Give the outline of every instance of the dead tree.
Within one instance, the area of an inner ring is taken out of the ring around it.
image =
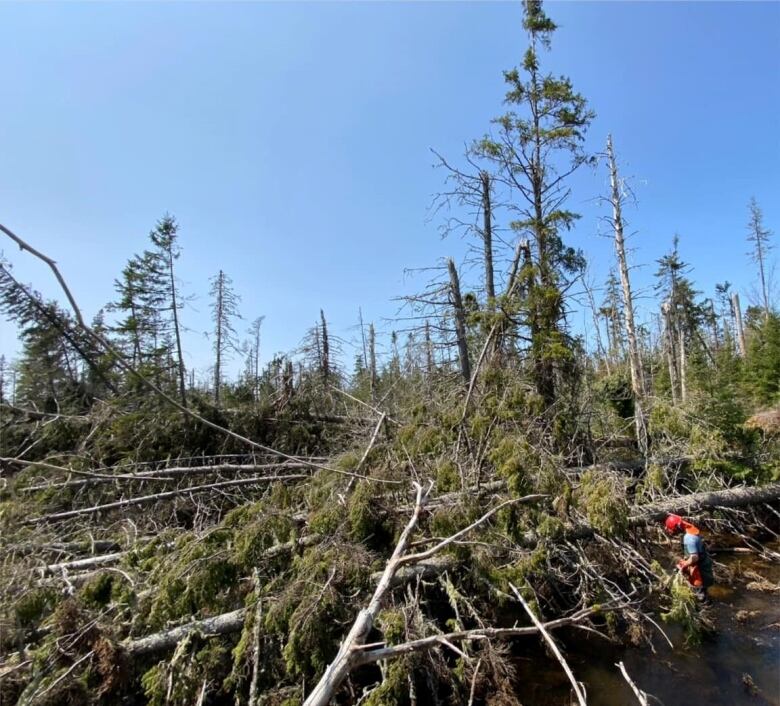
[[[495,306],[495,292],[493,258],[493,238],[491,192],[491,177],[487,171],[483,170],[479,174],[481,190],[483,223],[482,233],[484,248],[485,286],[488,310],[493,310]]]
[[[661,520],[671,513],[690,515],[697,513],[703,510],[712,510],[722,508],[734,508],[777,501],[780,496],[780,481],[756,487],[741,487],[715,491],[705,491],[689,495],[681,496],[654,503],[635,507],[629,520],[629,524],[636,525],[655,520]]]
[[[362,364],[364,369],[368,369],[368,357],[366,336],[365,332],[365,328],[362,315],[362,309],[363,308],[359,307],[359,324],[361,337],[362,349]]]
[[[468,167],[460,169],[450,164],[438,153],[434,152],[439,160],[440,165],[448,171],[446,181],[451,188],[437,196],[438,208],[445,206],[449,208],[453,202],[459,207],[467,210],[465,217],[451,216],[443,227],[443,233],[459,230],[477,237],[481,244],[481,254],[484,271],[484,286],[486,301],[486,309],[494,312],[496,304],[496,291],[494,271],[494,212],[496,208],[493,197],[493,176],[474,160],[474,155],[469,153],[464,156]]]
[[[351,628],[341,645],[337,654],[305,701],[303,706],[327,706],[336,694],[340,686],[350,673],[359,664],[360,650],[373,625],[398,569],[406,565],[411,565],[424,561],[467,534],[493,516],[498,510],[509,505],[538,499],[545,496],[535,495],[509,500],[498,505],[470,525],[436,544],[427,550],[413,554],[406,554],[410,539],[431,490],[432,484],[425,490],[416,483],[417,494],[414,511],[385,567],[374,593],[366,608],[360,611]]]
[[[731,297],[732,307],[740,356],[744,359],[746,356],[746,345],[740,301],[738,293],[734,292]]]
[[[41,522],[56,522],[79,516],[95,514],[104,511],[144,504],[200,492],[208,492],[227,487],[254,485],[276,482],[288,482],[308,479],[311,475],[305,474],[292,474],[280,476],[263,476],[231,480],[197,486],[187,486],[174,490],[137,497],[133,497],[109,503],[49,514],[27,520],[22,523],[29,525]]]
[[[664,323],[664,335],[667,363],[670,380],[671,394],[673,403],[676,404],[677,400],[678,378],[678,360],[676,354],[676,344],[674,332],[674,322],[672,314],[672,307],[670,301],[665,301],[662,305],[662,311]]]
[[[426,318],[424,332],[425,344],[426,366],[426,373],[428,376],[432,375],[434,368],[434,351],[430,328],[430,323]]]
[[[466,386],[470,385],[471,377],[471,369],[470,364],[466,328],[466,320],[465,311],[461,295],[460,285],[458,273],[453,259],[448,259],[448,268],[450,279],[450,289],[451,303],[453,308],[461,374]]]
[[[250,351],[251,360],[250,362],[252,381],[253,400],[255,403],[259,402],[260,380],[260,333],[262,324],[266,316],[260,316],[253,321],[249,332],[252,337]]]
[[[756,201],[753,197],[749,205],[750,217],[748,225],[748,241],[753,243],[754,249],[750,256],[758,266],[762,300],[765,318],[769,319],[770,311],[768,287],[765,258],[771,247],[769,241],[772,232],[763,226],[763,214]]]
[[[587,282],[585,275],[582,281],[584,290],[586,294],[591,311],[598,357],[604,364],[608,375],[612,374],[609,356],[603,342],[601,334],[601,326],[599,312],[593,293],[592,285]]]
[[[684,328],[680,327],[679,332],[679,354],[680,358],[679,363],[680,394],[681,402],[684,403],[687,401],[687,366]]]
[[[155,634],[129,642],[124,645],[126,651],[134,658],[172,648],[188,635],[195,631],[210,635],[219,635],[238,631],[243,627],[245,618],[245,609],[241,608],[226,614],[219,615],[175,628],[164,632]]]
[[[376,336],[374,326],[372,322],[369,326],[369,341],[368,345],[369,351],[369,369],[370,391],[372,403],[376,399],[377,385],[377,368],[376,345]]]
[[[634,416],[637,440],[643,454],[647,452],[647,433],[644,412],[645,400],[642,362],[638,344],[634,315],[634,307],[625,246],[624,223],[622,208],[624,197],[618,175],[611,134],[607,142],[607,152],[609,161],[612,209],[612,223],[614,231],[614,242],[623,296],[623,317],[628,345],[628,354],[632,387],[634,398]]]

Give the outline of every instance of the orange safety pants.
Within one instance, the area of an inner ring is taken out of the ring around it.
[[[698,564],[695,564],[682,569],[682,572],[692,587],[702,587],[704,584],[702,575]]]

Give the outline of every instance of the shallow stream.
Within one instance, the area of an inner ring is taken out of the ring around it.
[[[560,635],[567,646],[566,658],[577,678],[586,685],[589,706],[628,706],[639,703],[615,664],[622,661],[635,684],[650,696],[648,703],[669,706],[767,706],[780,706],[780,594],[747,590],[745,572],[754,571],[776,585],[780,583],[780,564],[765,562],[752,554],[715,554],[716,576],[731,570],[736,578],[711,588],[711,604],[705,609],[716,633],[703,639],[702,645],[686,648],[683,631],[673,624],[659,623],[674,644],[673,650],[659,634],[652,639],[655,653],[647,646],[632,648],[612,644],[600,638],[575,630]],[[526,659],[521,652],[517,657],[517,696],[525,706],[558,706],[571,703],[570,686],[559,664],[554,658],[536,655]],[[780,550],[778,543],[773,543],[773,551]]]

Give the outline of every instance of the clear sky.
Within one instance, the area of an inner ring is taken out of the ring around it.
[[[447,255],[463,261],[466,244],[457,238],[442,240],[428,210],[432,195],[443,187],[430,147],[456,159],[466,142],[483,134],[503,108],[503,70],[520,62],[525,45],[519,3],[184,3],[0,3],[0,221],[57,260],[88,316],[113,297],[113,282],[127,258],[146,247],[147,232],[166,210],[178,218],[183,253],[178,265],[184,291],[197,296],[184,313],[188,361],[203,369],[209,364],[207,279],[222,267],[234,280],[246,322],[262,314],[264,354],[294,349],[323,307],[335,333],[354,339],[358,310],[387,332],[398,306],[391,299],[416,287],[403,268],[431,266]],[[600,151],[611,130],[625,174],[633,176],[639,206],[629,211],[640,286],[649,286],[657,258],[669,249],[675,231],[699,288],[709,295],[716,281],[731,280],[747,298],[754,281],[744,238],[748,198],[757,197],[770,228],[780,230],[780,2],[548,2],[546,11],[561,26],[542,65],[570,77],[598,114],[589,134],[589,148]],[[595,277],[602,282],[611,263],[611,243],[598,235],[601,209],[593,200],[606,186],[603,170],[578,174],[569,206],[583,214],[569,240],[588,254]],[[57,292],[47,270],[3,243],[18,276],[50,296]],[[2,323],[0,352],[16,350],[14,328]]]

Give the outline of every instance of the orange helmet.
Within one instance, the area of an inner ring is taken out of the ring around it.
[[[684,522],[680,516],[673,514],[667,516],[664,524],[665,526],[665,531],[669,534],[673,534],[684,529]]]

